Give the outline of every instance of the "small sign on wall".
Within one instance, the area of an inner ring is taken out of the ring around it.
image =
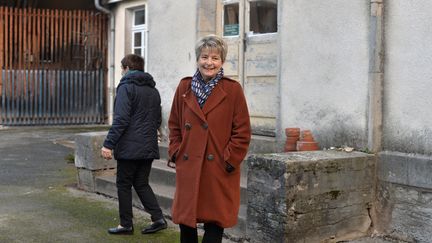
[[[224,36],[235,36],[239,35],[239,24],[226,24],[228,25],[224,25]]]

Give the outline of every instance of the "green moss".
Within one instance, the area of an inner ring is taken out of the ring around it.
[[[24,188],[16,187],[23,192],[14,193],[13,200],[3,200],[1,204],[5,206],[9,204],[8,208],[13,208],[13,212],[9,212],[1,217],[3,223],[0,229],[0,242],[97,242],[150,242],[154,243],[179,242],[179,233],[175,228],[171,228],[149,235],[141,235],[141,229],[150,223],[149,217],[140,211],[135,211],[134,220],[135,233],[132,235],[111,235],[106,232],[108,228],[119,225],[117,202],[113,200],[103,198],[95,195],[89,194],[73,189],[69,189],[65,185],[76,181],[76,168],[72,165],[68,164],[63,170],[59,171],[62,179],[58,184],[35,190]]]
[[[361,152],[369,154],[374,154],[374,152],[372,151],[370,151],[367,147],[363,149],[358,150]]]
[[[66,162],[69,163],[74,163],[75,158],[74,154],[70,153],[66,155],[65,158]]]
[[[111,235],[107,233],[107,228],[114,227],[119,223],[117,207],[112,205],[107,207],[107,202],[90,199],[81,195],[74,195],[68,191],[65,187],[55,187],[37,195],[35,199],[47,207],[34,213],[33,217],[41,216],[41,224],[46,224],[45,219],[54,219],[47,224],[55,223],[49,227],[51,232],[42,233],[45,231],[38,225],[35,232],[39,232],[36,239],[42,242],[76,242],[106,242],[179,242],[179,233],[174,229],[169,229],[150,235],[142,235],[140,230],[151,222],[149,218],[135,213],[134,223],[135,231],[134,235]],[[26,217],[20,217],[16,219],[17,225],[24,229],[35,228],[34,223],[30,220],[26,220]]]

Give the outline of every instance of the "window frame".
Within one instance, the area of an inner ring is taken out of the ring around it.
[[[266,0],[269,2],[274,2],[276,5],[276,26],[277,30],[276,32],[260,33],[254,33],[250,30],[251,28],[251,24],[250,15],[251,7],[250,3],[253,2],[257,2],[262,1],[264,0],[246,0],[247,2],[246,6],[245,21],[245,30],[247,34],[248,37],[267,36],[277,35],[279,31],[278,27],[279,9],[279,1],[281,0]]]
[[[144,70],[147,71],[148,61],[147,56],[148,58],[148,24],[147,26],[148,21],[148,17],[147,4],[144,4],[132,10],[131,32],[131,53],[135,53],[136,48],[141,50],[141,55],[144,59],[145,61]],[[140,11],[144,11],[144,24],[139,25],[135,25],[136,12]],[[141,36],[141,42],[139,47],[135,47],[135,34],[140,32]]]
[[[241,9],[241,5],[240,0],[224,0],[222,3],[222,36],[225,38],[233,38],[240,37],[241,34],[242,36],[241,24],[242,24],[240,11],[242,11]],[[239,31],[238,35],[225,35],[225,6],[228,5],[234,5],[232,4],[237,4],[238,6],[238,13]]]
[[[221,5],[222,3],[221,13],[222,11],[221,20],[221,26],[222,36],[225,38],[236,38],[244,36],[248,38],[262,38],[266,39],[268,38],[273,39],[279,32],[278,25],[280,2],[282,0],[264,0],[269,2],[274,2],[276,5],[276,26],[277,32],[259,33],[253,33],[250,31],[251,25],[250,14],[251,2],[258,2],[263,0],[222,0]],[[224,27],[225,29],[225,6],[232,4],[239,4],[239,35],[225,35]],[[241,9],[244,8],[244,10]],[[241,12],[244,11],[244,13]]]

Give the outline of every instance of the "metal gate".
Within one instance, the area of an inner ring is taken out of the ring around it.
[[[79,10],[68,11],[64,10],[26,9],[0,7],[0,65],[1,69],[0,82],[0,125],[5,125],[96,124],[105,122],[107,36],[107,16],[96,12]]]

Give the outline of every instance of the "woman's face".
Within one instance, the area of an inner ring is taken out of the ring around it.
[[[197,62],[197,64],[199,71],[205,82],[207,82],[214,78],[216,76],[223,64],[222,59],[220,53],[216,50],[208,48],[203,48]]]

